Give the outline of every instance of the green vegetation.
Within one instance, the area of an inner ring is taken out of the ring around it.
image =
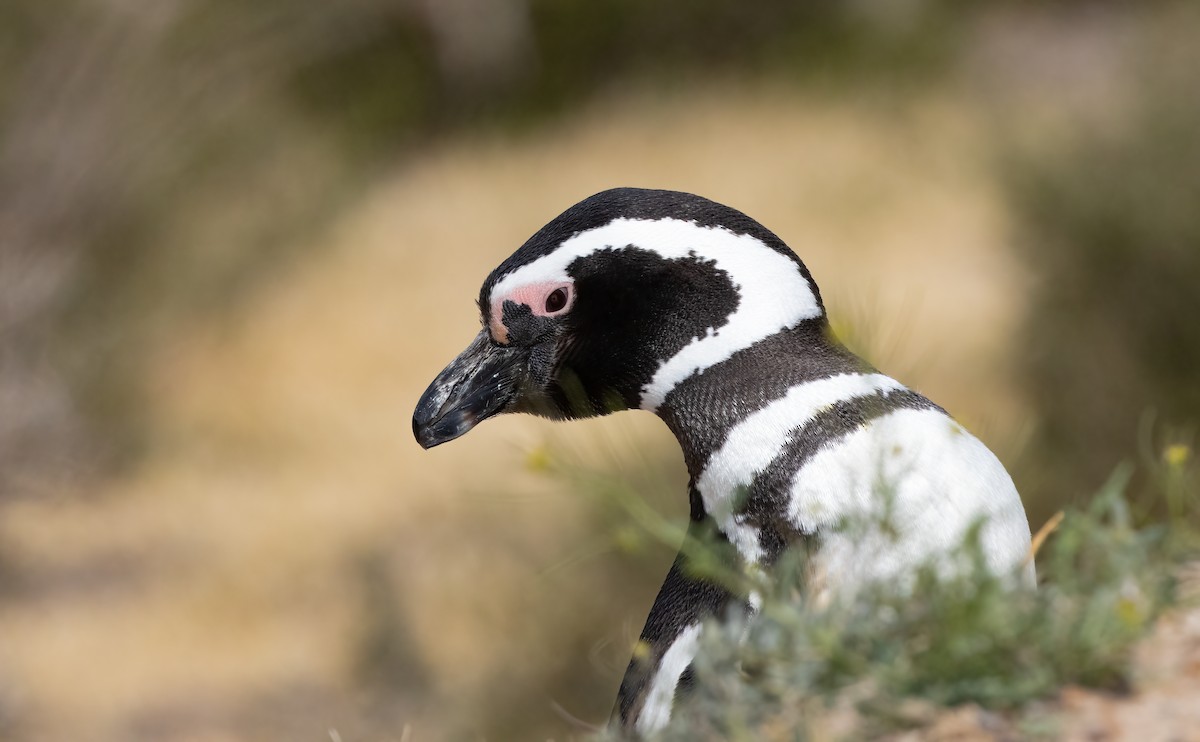
[[[947,707],[972,702],[991,708],[1016,709],[1030,700],[1051,698],[1067,684],[1114,690],[1129,687],[1131,647],[1174,600],[1173,559],[1162,529],[1134,529],[1117,481],[1086,510],[1069,513],[1039,561],[1042,585],[1037,592],[1018,590],[982,569],[971,543],[958,556],[975,566],[942,582],[931,567],[922,571],[911,595],[882,584],[859,601],[818,611],[804,610],[787,592],[774,594],[739,646],[742,627],[732,624],[708,640],[698,670],[700,692],[676,720],[667,738],[755,737],[770,728],[803,729],[829,721],[821,714],[849,699],[862,729],[875,732],[920,723],[905,716],[912,698]]]
[[[1140,517],[1126,496],[1133,469],[1122,465],[1086,507],[1072,507],[1048,526],[1037,556],[1038,590],[1014,589],[1014,576],[989,574],[972,532],[957,555],[922,569],[912,585],[876,584],[852,599],[812,609],[803,578],[804,553],[789,556],[772,583],[727,572],[723,555],[696,541],[684,544],[713,578],[765,596],[761,613],[748,622],[738,616],[709,626],[696,667],[698,688],[663,735],[664,739],[739,739],[828,737],[833,726],[854,737],[920,727],[940,708],[970,703],[998,711],[1030,733],[1053,715],[1043,705],[1069,685],[1121,693],[1133,688],[1132,650],[1165,611],[1180,604],[1179,567],[1200,554],[1196,515],[1200,512],[1189,448],[1175,447],[1144,467],[1171,517],[1164,523]],[[539,465],[609,508],[616,547],[638,542],[631,527],[650,540],[679,544],[684,525],[658,515],[625,481],[539,454]],[[624,512],[624,525],[610,513]]]

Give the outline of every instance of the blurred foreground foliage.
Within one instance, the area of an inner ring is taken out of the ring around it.
[[[957,553],[921,569],[910,584],[880,583],[831,601],[811,595],[804,584],[805,554],[787,556],[766,580],[761,575],[742,578],[743,594],[753,589],[765,598],[760,612],[749,620],[739,611],[707,626],[696,663],[696,687],[661,736],[664,740],[858,738],[921,728],[935,719],[939,709],[971,704],[996,711],[1024,735],[1054,734],[1053,698],[1068,685],[1120,693],[1137,689],[1132,652],[1166,610],[1195,602],[1194,586],[1188,590],[1184,569],[1200,555],[1200,491],[1189,453],[1177,449],[1146,465],[1171,516],[1165,522],[1141,516],[1126,496],[1133,468],[1121,466],[1086,507],[1072,507],[1053,520],[1037,553],[1038,590],[1014,588],[1014,576],[988,572],[974,531]],[[568,465],[553,470],[617,509],[649,539],[679,543],[684,525],[663,519],[617,480]],[[711,564],[723,564],[724,544],[684,543],[691,550],[715,549]],[[729,572],[719,569],[711,577],[730,585]]]

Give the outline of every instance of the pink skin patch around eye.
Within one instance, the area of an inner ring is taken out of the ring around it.
[[[529,306],[534,316],[549,317],[558,317],[568,312],[573,304],[575,294],[572,283],[567,282],[542,282],[519,287],[502,296],[492,298],[489,328],[493,339],[502,344],[508,342],[508,331],[502,320],[504,302],[508,301]],[[566,302],[562,308],[552,312],[546,310],[546,299],[557,289],[564,289],[567,294]]]

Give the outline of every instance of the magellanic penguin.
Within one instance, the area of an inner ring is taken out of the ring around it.
[[[772,232],[736,209],[688,193],[620,187],[588,197],[549,222],[488,276],[479,294],[483,330],[436,378],[417,404],[412,427],[419,443],[427,448],[452,440],[499,412],[527,412],[559,419],[583,418],[624,409],[646,409],[660,417],[679,440],[690,476],[691,532],[716,532],[734,546],[742,566],[765,571],[791,545],[805,544],[822,579],[834,588],[901,576],[937,554],[960,544],[967,530],[982,521],[981,546],[988,565],[998,573],[1018,571],[1030,547],[1030,531],[1021,501],[1005,468],[987,448],[930,400],[871,368],[833,338],[817,286],[802,261]],[[614,723],[643,735],[667,724],[677,693],[692,681],[690,670],[702,622],[748,600],[694,574],[681,551],[654,602],[641,636],[644,656],[629,663],[614,710]],[[837,523],[878,508],[880,483],[887,487],[891,536],[884,539],[836,528]]]

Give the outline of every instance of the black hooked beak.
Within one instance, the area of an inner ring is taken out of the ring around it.
[[[448,365],[428,387],[417,404],[413,418],[413,430],[416,440],[425,449],[450,441],[466,433],[481,421],[512,408],[517,400],[521,385],[528,372],[529,349],[520,347],[500,346],[492,343],[485,328],[459,356]]]

